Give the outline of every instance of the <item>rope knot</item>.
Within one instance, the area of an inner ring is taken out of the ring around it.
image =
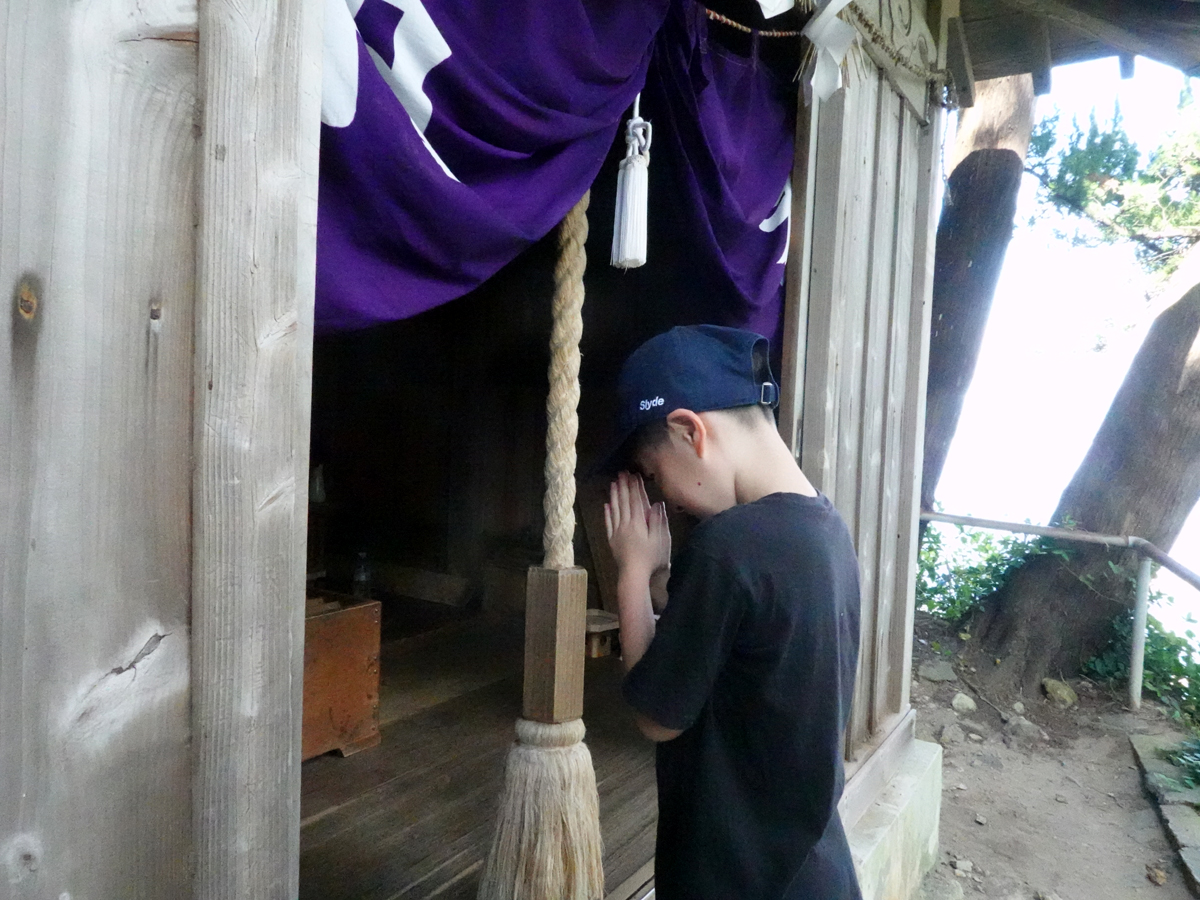
[[[516,721],[516,732],[518,740],[523,745],[549,749],[567,747],[583,742],[586,731],[583,719],[578,719],[562,723],[544,723],[521,718]]]

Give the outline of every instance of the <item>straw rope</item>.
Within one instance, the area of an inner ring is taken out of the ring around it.
[[[950,79],[947,70],[912,62],[911,52],[903,53],[886,37],[882,31],[863,11],[857,3],[851,1],[846,8],[847,15],[853,19],[867,39],[891,59],[893,63],[929,83],[944,84]],[[708,19],[743,33],[769,38],[799,37],[803,32],[791,30],[761,30],[750,27],[706,7],[702,7]],[[798,0],[797,7],[804,13],[812,13],[815,7],[813,0]],[[804,69],[811,47],[806,47],[800,70]]]
[[[561,222],[559,237],[559,258],[556,265],[552,331],[550,343],[549,390],[547,400],[547,450],[545,466],[546,491],[544,498],[545,527],[543,537],[545,556],[544,567],[551,569],[569,568],[575,563],[573,553],[576,451],[575,445],[578,432],[579,375],[581,355],[579,346],[582,335],[583,277],[586,264],[585,244],[588,233],[587,210],[591,192],[586,192]]]
[[[758,29],[747,26],[707,7],[703,7],[705,13],[709,19],[743,33],[752,35],[757,33],[759,37],[772,38],[800,37],[801,31],[797,30],[780,30]],[[812,0],[802,0],[798,5],[803,12],[811,12],[813,8]]]

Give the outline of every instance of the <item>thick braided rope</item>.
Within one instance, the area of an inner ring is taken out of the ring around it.
[[[591,195],[587,191],[561,222],[559,236],[559,256],[555,271],[555,289],[553,303],[553,321],[550,344],[549,387],[547,402],[547,452],[545,466],[546,491],[544,497],[545,527],[543,537],[545,554],[544,567],[550,569],[568,568],[574,565],[573,551],[576,449],[578,422],[580,347],[584,293],[583,277],[586,264],[585,244],[588,232],[587,209]]]

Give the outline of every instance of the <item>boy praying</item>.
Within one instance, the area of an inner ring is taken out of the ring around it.
[[[622,688],[643,733],[657,744],[658,819],[655,883],[658,900],[860,900],[859,889],[837,806],[843,788],[842,738],[853,693],[859,633],[859,572],[850,534],[835,508],[808,481],[779,435],[772,414],[779,392],[769,370],[767,340],[748,331],[703,325],[675,328],[646,342],[627,359],[618,381],[621,446],[613,461],[627,468],[613,480],[605,510],[608,539],[619,569],[618,590],[621,645],[627,673]],[[700,520],[672,562],[666,503],[690,513]],[[670,568],[666,603],[657,623],[650,599],[650,581]],[[654,483],[666,502],[651,505],[642,479]]]

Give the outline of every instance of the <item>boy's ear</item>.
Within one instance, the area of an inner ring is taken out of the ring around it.
[[[703,456],[707,445],[707,428],[702,418],[696,413],[690,410],[681,408],[673,411],[666,417],[668,428],[673,436],[683,441],[685,445],[690,447],[696,452],[697,456]]]

